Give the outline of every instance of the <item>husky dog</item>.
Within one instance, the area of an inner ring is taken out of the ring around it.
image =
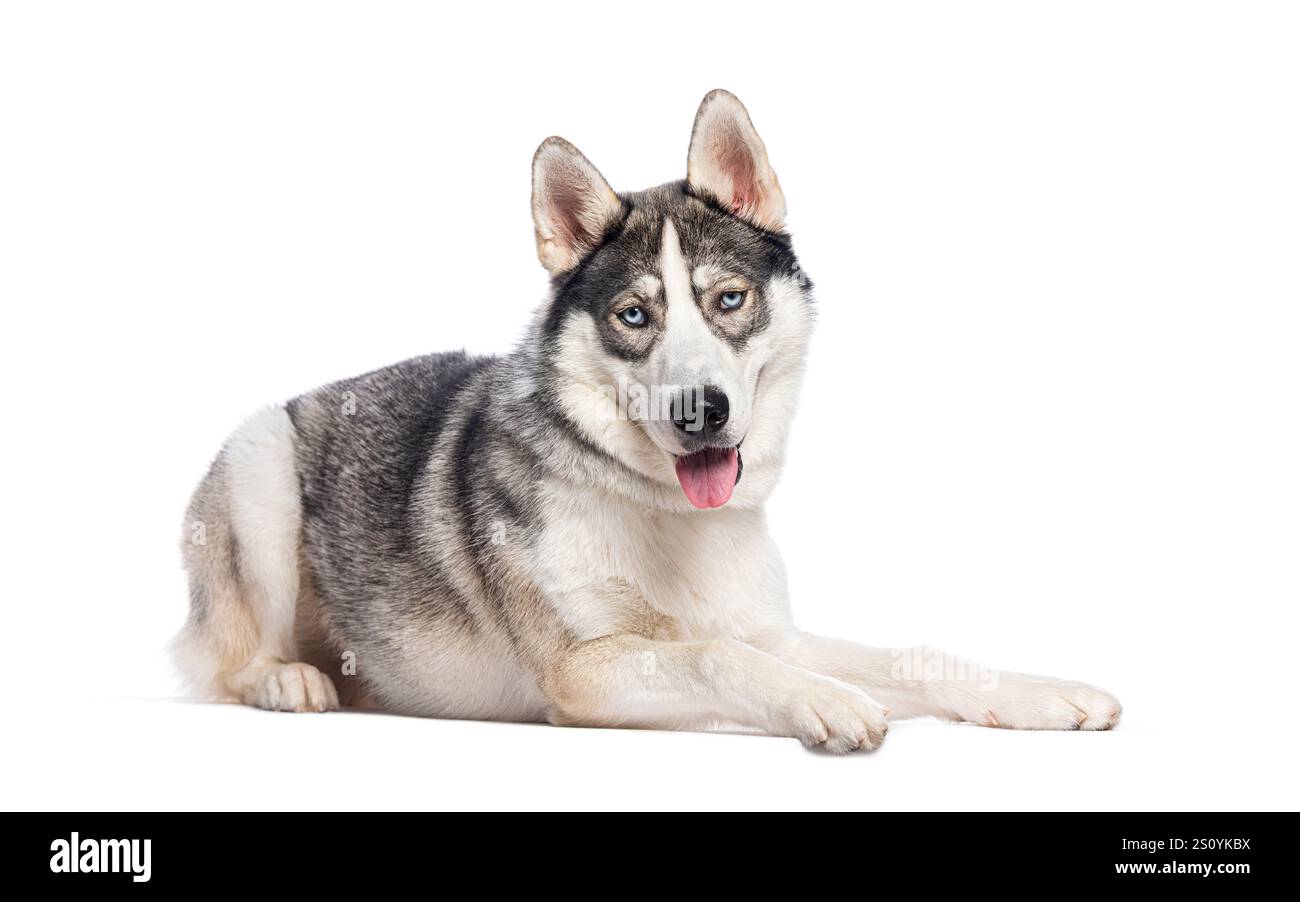
[[[543,141],[533,160],[532,203],[538,256],[550,276],[550,293],[521,344],[505,357],[434,354],[327,386],[251,417],[229,440],[191,500],[183,541],[192,608],[176,647],[180,669],[198,691],[276,711],[322,711],[353,703],[419,716],[672,729],[738,726],[838,752],[876,748],[885,737],[888,717],[932,716],[1008,729],[1108,729],[1121,714],[1117,698],[1087,684],[979,669],[932,649],[877,649],[800,632],[791,622],[782,563],[764,524],[764,503],[778,480],[812,324],[812,291],[784,230],[785,200],[763,144],[738,98],[720,89],[705,96],[694,121],[685,179],[637,193],[616,194],[585,156],[560,137]]]

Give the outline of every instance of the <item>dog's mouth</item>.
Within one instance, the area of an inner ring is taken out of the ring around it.
[[[730,499],[735,486],[739,481],[743,467],[738,446],[727,448],[710,448],[677,457],[675,463],[676,474],[683,491],[690,502],[698,509],[710,509],[720,507]]]

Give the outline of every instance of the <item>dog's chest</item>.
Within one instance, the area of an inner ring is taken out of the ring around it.
[[[649,511],[598,491],[554,495],[545,507],[545,528],[537,551],[543,589],[568,626],[582,638],[593,638],[634,627],[656,617],[674,638],[745,638],[786,620],[785,581],[780,559],[768,535],[761,510],[726,509],[680,514]]]

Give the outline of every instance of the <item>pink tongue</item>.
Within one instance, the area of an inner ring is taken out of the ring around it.
[[[720,507],[729,500],[736,483],[738,468],[738,454],[735,448],[723,449],[709,449],[677,458],[676,463],[676,474],[686,496],[695,507],[705,509]]]

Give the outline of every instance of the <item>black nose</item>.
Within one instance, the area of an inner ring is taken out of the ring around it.
[[[729,402],[727,396],[720,388],[711,385],[684,389],[674,400],[672,406],[673,421],[676,427],[685,432],[698,435],[711,435],[720,431],[724,428],[729,418]]]

